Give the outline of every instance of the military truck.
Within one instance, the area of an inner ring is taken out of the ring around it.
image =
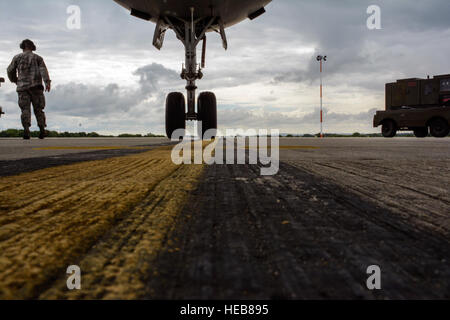
[[[445,137],[449,135],[450,131],[450,74],[445,75],[439,75],[432,78],[428,76],[427,79],[414,78],[397,80],[397,82],[386,84],[386,102],[385,111],[378,111],[374,117],[373,123],[374,127],[382,126],[382,135],[387,138],[394,137],[398,131],[403,131],[412,130],[415,136],[421,138],[428,136],[430,134],[434,137]]]
[[[1,88],[1,83],[4,83],[5,81],[5,79],[4,78],[0,78],[0,86]],[[0,105],[0,119],[3,113],[4,114],[3,110],[2,112],[2,108]]]

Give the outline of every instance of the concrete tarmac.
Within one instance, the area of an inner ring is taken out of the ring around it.
[[[56,156],[68,154],[90,152],[103,149],[112,148],[120,148],[156,145],[169,142],[169,140],[164,138],[49,138],[42,140],[35,138],[30,140],[26,140],[15,138],[0,138],[0,160],[15,160],[42,157]]]
[[[281,160],[305,160],[334,159],[364,160],[385,159],[407,159],[413,161],[420,159],[437,159],[450,158],[450,139],[444,139],[428,138],[424,139],[408,138],[396,138],[392,139],[376,138],[328,138],[323,140],[314,138],[280,138],[280,149]],[[51,138],[43,140],[35,139],[28,141],[12,138],[0,138],[0,160],[14,160],[54,156],[62,156],[68,154],[94,152],[92,151],[148,147],[169,144],[170,140],[163,138]],[[294,147],[302,147],[297,149]]]
[[[24,141],[17,139],[0,139],[0,298],[61,299],[269,299],[450,299],[450,139],[379,138],[334,138],[330,139],[282,138],[280,142],[280,171],[274,176],[260,176],[260,165],[174,165],[170,159],[171,143],[168,139],[56,139]],[[82,269],[82,291],[67,291],[66,267],[74,263]],[[369,290],[366,285],[367,268],[372,265],[380,266],[382,290]]]

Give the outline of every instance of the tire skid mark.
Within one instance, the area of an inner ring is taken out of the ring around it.
[[[433,298],[449,298],[450,272],[446,261],[450,260],[449,239],[435,234],[429,230],[423,230],[381,205],[359,195],[327,178],[282,162],[279,174],[273,177],[260,177],[258,166],[207,166],[205,179],[183,212],[184,221],[173,235],[180,240],[172,245],[181,249],[175,253],[167,255],[166,250],[161,250],[157,267],[160,273],[151,279],[149,285],[154,291],[146,297],[160,299],[260,299],[277,298],[300,299],[336,299],[363,298],[376,299]],[[367,278],[366,269],[371,264],[381,265],[383,291],[369,291],[365,286]],[[190,212],[197,213],[190,217]]]
[[[319,163],[315,163],[319,166],[327,167],[328,168],[337,170],[353,175],[366,179],[369,179],[382,184],[390,183],[393,187],[394,186],[406,189],[410,191],[415,192],[420,194],[431,198],[435,200],[441,201],[445,203],[450,204],[450,201],[443,197],[440,197],[424,192],[399,183],[395,183],[386,179],[379,179],[375,178],[372,176],[368,175],[364,175],[358,172],[347,170],[341,167],[335,166],[329,164]]]
[[[335,185],[328,184],[324,179],[320,185],[322,189],[321,194],[325,194],[327,199],[331,198],[337,193],[342,195],[334,200],[339,203],[348,208],[353,208],[353,212],[360,212],[358,219],[364,222],[366,229],[379,230],[379,234],[386,234],[386,230],[396,231],[394,234],[390,234],[388,238],[382,241],[391,240],[393,245],[389,247],[384,246],[379,249],[379,253],[383,260],[391,261],[390,268],[401,274],[403,279],[408,279],[411,283],[415,282],[415,277],[419,276],[426,278],[430,276],[418,266],[423,262],[409,256],[420,255],[426,261],[436,259],[431,255],[444,256],[448,256],[450,252],[443,244],[448,242],[448,240],[441,239],[433,234],[421,232],[413,225],[406,221],[399,220],[389,214],[381,208],[365,208],[364,203],[358,197],[353,197],[351,193],[338,192]],[[350,219],[350,215],[347,220],[341,216],[332,214],[334,219],[339,222],[339,229],[345,230],[348,226]],[[404,243],[406,239],[413,243],[417,250],[414,254],[407,253],[410,249],[398,244]],[[368,256],[374,253],[367,251],[364,253]],[[425,241],[425,245],[419,245],[417,244]],[[382,264],[386,266],[386,262]]]
[[[364,165],[358,162],[346,162],[347,167],[353,168],[350,172],[345,168],[334,164],[319,162],[289,161],[288,163],[300,169],[306,170],[320,176],[325,177],[346,188],[363,196],[392,211],[403,220],[408,222],[416,228],[422,228],[425,230],[432,230],[442,235],[447,238],[450,236],[450,207],[447,200],[442,200],[441,197],[430,196],[428,193],[417,190],[410,187],[405,188],[400,184],[390,182],[393,180],[401,180],[408,175],[410,171],[415,173],[410,184],[415,185],[417,189],[421,188],[426,183],[427,177],[420,174],[420,170],[396,169],[391,172],[390,167],[395,165],[391,163],[386,163],[384,176],[378,173],[372,173],[372,177],[358,172],[368,170],[368,168],[358,168]],[[439,172],[435,172],[430,175],[437,178],[435,184],[440,185],[446,190],[441,193],[448,194],[448,189],[445,189],[447,184],[444,178],[440,178]]]
[[[347,198],[333,186],[329,189],[325,180],[311,186],[313,191],[312,199],[317,198],[316,210],[308,210],[299,215],[290,214],[300,212],[292,203],[294,199],[283,199],[282,195],[278,197],[283,200],[283,206],[287,207],[286,217],[292,227],[304,236],[306,231],[310,233],[305,235],[316,247],[314,260],[328,264],[338,262],[342,251],[346,249],[346,253],[350,258],[345,267],[340,270],[341,281],[340,285],[334,278],[333,287],[339,286],[346,287],[352,283],[357,284],[350,287],[354,292],[346,291],[341,289],[341,295],[355,295],[359,297],[370,297],[363,286],[365,282],[360,279],[355,279],[355,275],[363,274],[361,261],[351,257],[370,257],[373,253],[370,247],[353,245],[338,233],[331,243],[328,238],[323,239],[325,230],[335,234],[337,230],[342,230],[343,235],[347,233],[353,234],[359,231],[361,223],[365,223],[365,229],[379,230],[380,234],[386,228],[398,229],[397,224],[387,224],[383,221],[384,228],[379,226],[376,219],[372,221],[364,217],[366,210],[360,202],[353,200],[351,196]],[[383,262],[383,268],[396,269],[395,262],[399,261],[399,256],[392,250],[387,250],[380,253],[387,262]],[[277,178],[282,185],[290,181],[291,177],[300,175],[298,170],[283,165],[283,172]],[[334,296],[332,290],[323,290],[322,285],[316,285],[310,293],[316,292],[322,297]],[[409,273],[397,267],[397,272],[401,273],[404,279],[414,280]],[[284,270],[283,275],[297,274],[280,265],[279,269]],[[305,290],[297,286],[296,290],[291,291],[281,288],[287,292],[300,292]],[[328,277],[333,278],[332,274],[321,274],[322,281]],[[296,180],[290,187],[299,190]],[[354,212],[362,211],[360,217],[354,217]],[[299,282],[287,279],[283,283]],[[279,261],[289,261],[288,257]],[[315,270],[308,271],[319,275]],[[391,285],[397,281],[391,279]],[[307,176],[306,171],[300,176]],[[245,194],[249,194],[250,190],[246,190]],[[329,205],[335,201],[337,205]],[[275,228],[273,232],[281,232]],[[318,216],[318,212],[325,213]],[[286,189],[286,194],[291,190]],[[375,213],[370,209],[370,214]],[[295,294],[292,298],[298,298]],[[300,249],[298,254],[302,255]],[[336,194],[341,195],[336,198]],[[285,258],[287,253],[283,253]],[[276,259],[276,263],[280,264]]]

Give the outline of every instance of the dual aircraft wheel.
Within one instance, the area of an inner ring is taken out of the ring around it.
[[[166,133],[168,138],[171,139],[174,132],[180,129],[177,133],[178,137],[173,137],[176,139],[182,139],[186,128],[186,105],[184,95],[178,92],[173,92],[168,95],[166,101]],[[217,102],[214,93],[210,92],[204,92],[199,95],[197,103],[198,105],[198,111],[197,115],[198,121],[201,121],[202,126],[198,125],[199,130],[198,134],[203,138],[207,130],[211,138],[215,136],[215,130],[209,131],[211,129],[217,129]]]

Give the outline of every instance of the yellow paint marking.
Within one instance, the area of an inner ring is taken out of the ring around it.
[[[144,292],[146,281],[153,271],[152,262],[176,225],[178,215],[191,191],[197,186],[204,165],[174,165],[170,158],[171,146],[166,146],[140,154],[49,168],[16,176],[0,178],[0,299],[59,298],[117,298],[130,299],[140,297]],[[82,290],[68,291],[66,269],[71,264],[79,265],[82,273]]]
[[[58,147],[60,146],[56,146],[54,147],[47,147],[33,148],[33,150],[117,150],[121,149],[138,150],[142,150],[151,149],[151,147],[136,147],[116,146],[64,146]]]
[[[319,149],[319,147],[313,146],[281,146],[278,148],[283,149],[291,150],[300,149]]]
[[[279,146],[279,149],[283,150],[287,150],[304,149],[319,149],[319,147],[313,146]],[[270,146],[266,147],[251,148],[254,149],[265,149],[269,148],[270,150]],[[244,148],[247,149],[251,149],[248,147]]]

